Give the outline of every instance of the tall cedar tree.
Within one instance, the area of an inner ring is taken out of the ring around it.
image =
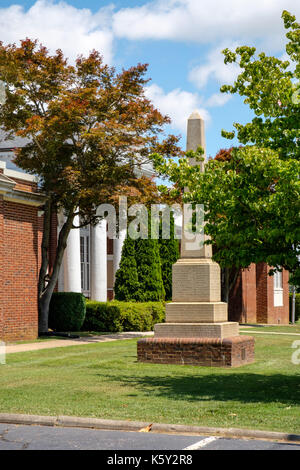
[[[173,213],[170,214],[170,239],[162,239],[162,229],[160,233],[159,244],[159,250],[161,263],[162,277],[164,287],[165,291],[165,301],[172,300],[172,265],[178,260],[179,256],[179,241],[174,238],[175,232],[175,226]]]
[[[139,288],[136,299],[141,302],[154,301],[163,301],[165,298],[165,292],[162,277],[161,264],[159,250],[158,240],[149,238],[147,239],[138,239],[136,242],[136,252],[137,268],[139,284]]]
[[[122,250],[122,254],[119,268],[116,273],[115,283],[114,287],[115,299],[122,301],[128,301],[137,300],[137,295],[140,286],[139,282],[138,277],[137,265],[135,257],[136,247],[136,240],[134,240],[129,237],[127,237],[124,242]]]
[[[142,164],[156,151],[171,155],[178,155],[177,138],[169,135],[162,144],[158,136],[169,119],[161,114],[144,95],[146,65],[139,64],[119,73],[103,63],[101,55],[95,50],[87,57],[79,56],[74,65],[69,66],[60,49],[52,56],[46,48],[27,38],[18,45],[14,44],[5,45],[0,41],[0,79],[5,85],[5,102],[0,107],[0,126],[10,138],[15,134],[29,140],[28,144],[16,151],[15,162],[19,167],[32,174],[39,175],[40,189],[46,196],[42,245],[42,259],[38,283],[39,333],[48,332],[48,321],[49,303],[56,284],[69,232],[72,228],[75,215],[79,215],[83,224],[96,223],[96,207],[102,203],[109,203],[113,197],[140,183],[136,175]],[[51,271],[49,265],[49,248],[51,225],[51,213],[61,211],[65,214],[65,222],[59,234],[56,257]]]
[[[146,239],[138,238],[135,242],[135,256],[137,267],[138,278],[139,284],[139,288],[136,294],[136,300],[141,302],[154,301],[161,301],[165,299],[165,292],[162,279],[161,266],[158,241],[159,240],[151,238],[151,217],[148,209],[148,238]]]

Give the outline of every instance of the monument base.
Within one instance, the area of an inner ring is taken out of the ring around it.
[[[233,336],[235,337],[219,338],[144,338],[139,340],[137,344],[137,353],[138,361],[148,363],[171,364],[193,365],[211,367],[237,367],[254,362],[254,338],[250,336]]]

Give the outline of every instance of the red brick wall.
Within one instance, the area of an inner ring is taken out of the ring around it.
[[[3,200],[1,196],[0,195],[0,340],[2,339],[3,333],[3,316],[4,312],[3,295],[3,289],[1,286],[3,286],[4,282],[4,272],[3,268],[4,262],[3,255],[4,257],[3,250],[4,232],[3,211]]]
[[[242,286],[243,298],[242,323],[256,323],[257,317],[257,303],[256,280],[256,264],[251,264],[248,269],[242,270]]]
[[[242,323],[256,323],[256,264],[251,264],[249,268],[240,272],[234,287],[230,292],[228,308],[228,319],[231,321],[236,321]]]
[[[289,274],[287,271],[283,270],[283,307],[274,307],[274,278],[268,275],[270,267],[265,263],[260,263],[256,265],[252,264],[248,269],[241,272],[234,288],[230,296],[228,310],[228,320],[249,323],[284,324],[289,324],[289,288],[288,284]]]
[[[267,275],[267,296],[268,308],[267,323],[276,324],[289,324],[289,287],[288,283],[289,277],[289,273],[284,269],[282,273],[283,279],[283,306],[274,306],[274,277]]]
[[[257,323],[268,323],[268,287],[267,282],[268,274],[268,266],[264,263],[259,263],[256,267],[256,275],[257,297]]]
[[[10,202],[2,201],[1,206],[2,223],[1,258],[1,288],[2,324],[2,340],[10,340],[31,339],[36,338],[38,333],[37,288],[39,249],[38,238],[38,219],[37,208],[21,204]]]
[[[13,178],[13,179],[16,183],[15,189],[18,190],[22,190],[28,192],[36,192],[37,190],[37,184],[31,181],[28,181],[16,178]],[[10,178],[12,179],[11,176]]]
[[[238,336],[222,339],[216,338],[143,338],[137,342],[137,347],[138,361],[152,363],[168,364],[193,365],[212,367],[237,367],[254,361],[254,338],[247,336]]]

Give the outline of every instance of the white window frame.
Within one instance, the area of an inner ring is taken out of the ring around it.
[[[274,307],[282,307],[283,305],[283,275],[282,271],[277,271],[274,275],[274,280],[273,278],[274,286]]]

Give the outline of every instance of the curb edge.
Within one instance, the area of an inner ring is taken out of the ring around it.
[[[75,427],[99,429],[105,430],[138,431],[150,424],[147,422],[132,421],[110,420],[106,419],[64,416],[45,416],[20,414],[0,413],[0,423],[12,424],[37,425],[64,427]],[[165,424],[153,423],[150,431],[154,433],[191,434],[203,434],[216,435],[222,437],[233,437],[272,440],[290,442],[300,442],[300,435],[296,434],[268,431],[243,429],[237,428],[226,428]]]

